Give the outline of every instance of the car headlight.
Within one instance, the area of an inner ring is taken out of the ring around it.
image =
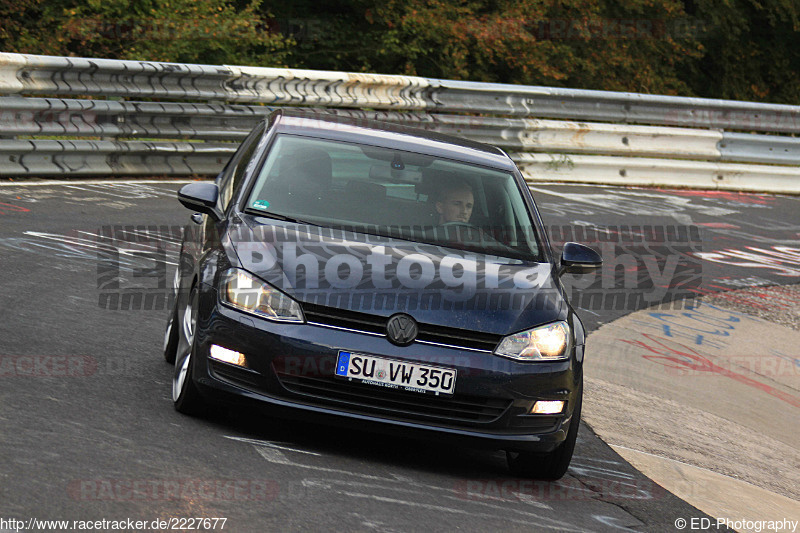
[[[570,329],[567,323],[563,321],[534,328],[504,337],[494,352],[497,355],[523,361],[548,361],[566,359],[570,354],[571,340]]]
[[[229,270],[223,275],[220,288],[221,299],[226,303],[236,308],[274,321],[293,322],[305,322],[304,316],[299,304],[281,291],[260,280],[243,270],[234,268]]]

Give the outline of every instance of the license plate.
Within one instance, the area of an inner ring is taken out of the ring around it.
[[[367,384],[394,389],[421,393],[446,394],[453,394],[456,377],[456,370],[448,368],[421,364],[350,352],[340,351],[339,353],[335,372],[337,376]]]

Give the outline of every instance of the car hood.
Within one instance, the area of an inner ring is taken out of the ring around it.
[[[551,265],[505,258],[468,251],[357,232],[282,221],[251,215],[242,215],[243,223],[230,228],[228,235],[243,268],[307,305],[319,305],[387,317],[399,312],[407,313],[422,323],[504,335],[567,317],[568,307],[553,279]]]

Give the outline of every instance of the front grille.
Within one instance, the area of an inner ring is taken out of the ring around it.
[[[328,325],[373,333],[384,334],[386,325],[388,319],[375,315],[335,308],[313,304],[304,303],[302,305],[305,316],[308,321]]]
[[[420,324],[419,327],[418,340],[465,347],[489,351],[494,351],[502,336],[487,333],[428,325]]]
[[[493,399],[471,396],[463,396],[446,398],[410,392],[403,392],[340,380],[335,378],[302,376],[283,374],[277,374],[282,385],[291,392],[311,398],[317,403],[342,408],[359,413],[378,414],[403,419],[457,423],[486,424],[494,421],[501,417],[511,404],[511,400]]]
[[[303,303],[303,310],[308,321],[331,326],[344,328],[376,334],[384,335],[388,318],[375,315],[314,304]],[[487,351],[493,351],[501,339],[500,335],[429,324],[419,323],[417,340],[422,341]]]

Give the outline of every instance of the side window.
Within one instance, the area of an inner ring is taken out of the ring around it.
[[[263,122],[259,127],[248,135],[233,157],[231,167],[226,169],[226,173],[222,178],[220,185],[220,204],[223,211],[227,210],[229,204],[234,194],[240,185],[246,168],[264,132]]]

